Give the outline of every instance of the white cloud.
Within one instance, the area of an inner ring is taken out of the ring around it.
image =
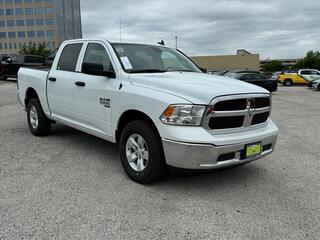
[[[120,18],[122,22],[122,40],[128,42],[155,43],[163,39],[167,45],[174,46],[174,37],[178,36],[178,47],[190,55],[214,55],[235,53],[237,49],[244,48],[255,53],[260,53],[261,58],[270,58],[301,57],[307,50],[319,50],[320,34],[320,5],[318,0],[291,1],[283,0],[276,0],[260,1],[256,0],[230,1],[200,0],[131,0],[81,0],[83,31],[84,37],[96,37],[103,38],[113,41],[119,41],[120,31]]]

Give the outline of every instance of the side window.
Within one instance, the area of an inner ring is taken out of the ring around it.
[[[44,63],[44,59],[40,58],[42,57],[32,56],[26,56],[25,59],[25,63]]]
[[[312,73],[312,72],[308,70],[303,70],[305,71],[301,71],[301,75],[311,75]]]
[[[257,74],[253,74],[253,79],[256,80],[261,80],[265,78],[261,75]]]
[[[244,75],[240,78],[243,80],[252,80],[252,75],[248,74],[246,75]]]
[[[78,60],[79,54],[81,50],[83,44],[81,43],[77,43],[73,44],[67,44],[63,50],[58,63],[57,70],[68,71],[70,71],[74,72],[76,69],[76,65]]]
[[[106,71],[114,71],[109,57],[108,54],[105,49],[101,44],[93,43],[89,43],[87,48],[86,51],[83,63],[90,63],[99,64],[103,66],[103,70]]]

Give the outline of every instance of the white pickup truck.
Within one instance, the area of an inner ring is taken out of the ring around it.
[[[18,95],[21,103],[27,112],[27,119],[30,130],[35,136],[43,136],[49,133],[52,123],[59,122],[109,141],[118,144],[122,164],[129,177],[138,183],[150,183],[162,177],[168,165],[186,169],[212,169],[243,164],[265,156],[273,151],[279,131],[270,118],[271,104],[271,94],[262,88],[240,81],[203,73],[192,61],[179,51],[164,46],[122,43],[111,43],[105,40],[71,40],[63,43],[58,51],[51,70],[23,68],[18,72]]]

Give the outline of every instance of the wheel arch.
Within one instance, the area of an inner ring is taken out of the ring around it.
[[[25,105],[26,108],[29,102],[32,98],[38,98],[39,100],[39,97],[35,89],[31,87],[29,87],[26,91],[26,92],[24,101]]]
[[[141,111],[132,109],[131,110],[127,110],[121,114],[121,115],[117,123],[117,128],[116,126],[115,134],[116,142],[119,143],[121,133],[125,126],[129,123],[136,120],[144,120],[148,122],[153,126],[157,133],[160,138],[160,136],[159,132],[152,118],[145,113]]]

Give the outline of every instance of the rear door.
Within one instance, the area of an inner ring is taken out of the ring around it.
[[[52,116],[66,121],[77,120],[74,116],[74,108],[73,101],[75,81],[80,74],[76,72],[78,64],[79,56],[84,43],[69,43],[62,47],[62,53],[60,54],[60,58],[56,61],[54,63],[48,77],[47,90],[48,101]]]
[[[80,73],[77,77],[77,82],[82,84],[75,85],[74,96],[74,105],[75,113],[85,127],[96,132],[106,135],[111,136],[111,114],[112,98],[114,91],[119,85],[119,80],[116,78],[109,78],[105,76],[89,75],[91,74]],[[103,43],[97,42],[89,42],[86,46],[83,56],[83,63],[90,63],[103,65],[103,71],[114,71],[113,65],[111,61],[110,54],[107,47]]]

